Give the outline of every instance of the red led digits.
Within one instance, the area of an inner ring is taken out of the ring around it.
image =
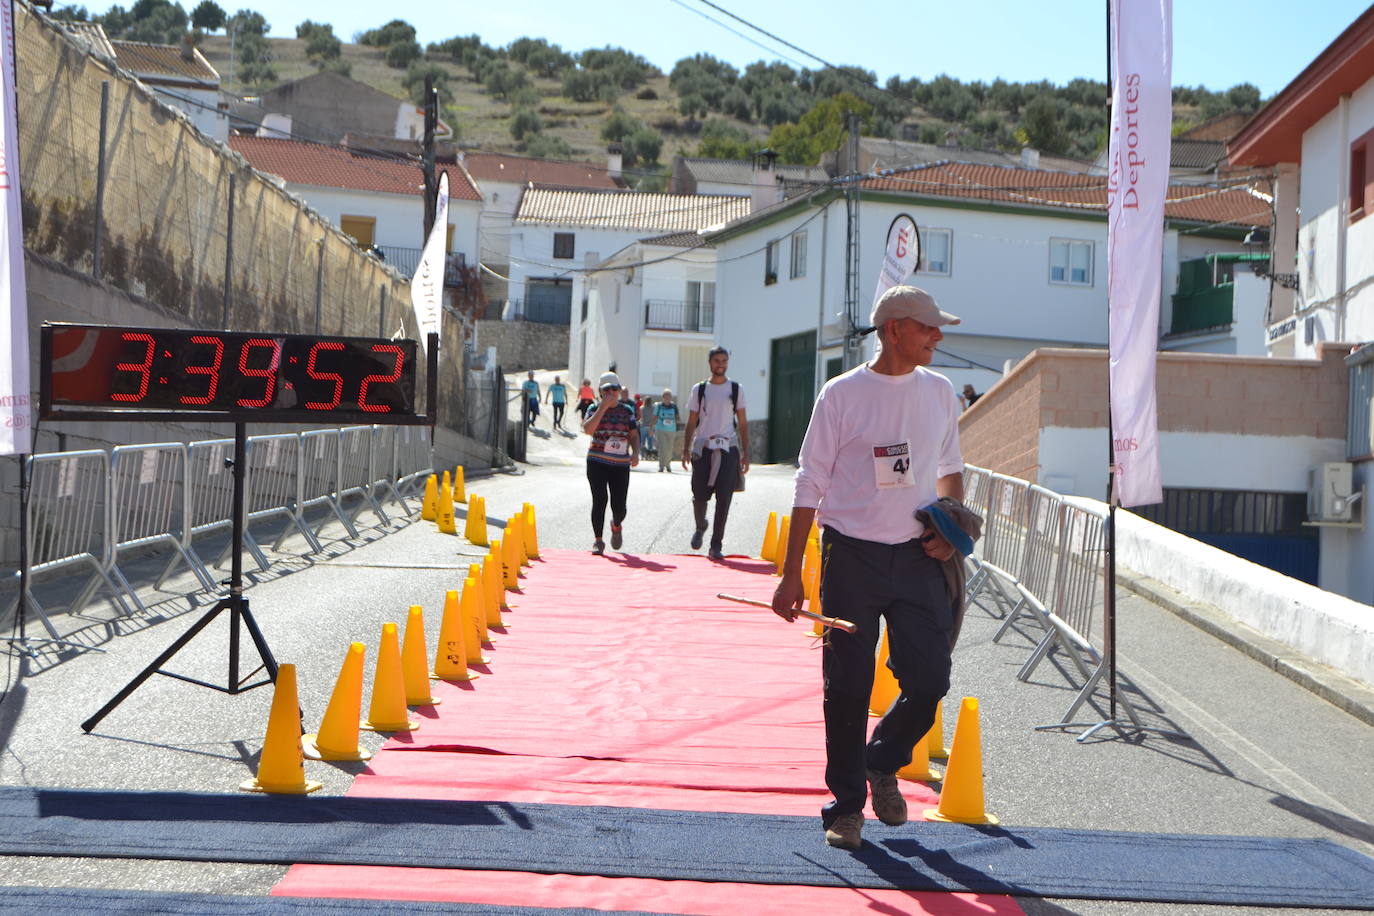
[[[307,374],[310,378],[318,380],[332,380],[334,384],[334,392],[331,400],[327,402],[321,401],[307,401],[304,406],[308,409],[315,410],[332,410],[340,404],[344,384],[343,377],[337,373],[325,372],[316,372],[316,361],[319,350],[340,351],[346,349],[343,343],[335,341],[322,341],[314,344],[310,349],[307,366]]]
[[[374,344],[370,349],[375,353],[390,353],[394,355],[393,371],[389,375],[377,374],[366,376],[361,383],[358,398],[359,405],[364,412],[390,412],[392,408],[387,405],[371,404],[367,403],[367,393],[370,383],[375,382],[391,383],[397,381],[401,374],[405,355],[403,350],[400,346],[385,344]]]
[[[150,374],[155,348],[155,343],[153,337],[147,333],[128,332],[121,334],[121,340],[130,342],[135,341],[142,342],[147,346],[143,361],[139,363],[120,363],[115,366],[116,371],[131,372],[138,372],[141,376],[137,394],[111,392],[111,399],[115,401],[128,402],[137,402],[142,400],[147,394],[150,378]]]
[[[215,349],[212,365],[206,366],[185,366],[185,372],[189,375],[209,375],[208,389],[205,394],[200,396],[182,395],[179,402],[188,405],[205,405],[212,402],[217,392],[224,349],[224,342],[215,336],[197,335],[190,338],[192,344],[213,345]]]
[[[277,371],[281,355],[280,341],[262,338],[250,338],[244,342],[240,355],[238,368],[241,375],[248,377],[259,377],[267,380],[262,397],[257,399],[241,398],[236,402],[239,407],[265,407],[271,403],[275,391]],[[270,365],[264,368],[249,368],[247,364],[250,353],[254,348],[269,348],[271,352]]]

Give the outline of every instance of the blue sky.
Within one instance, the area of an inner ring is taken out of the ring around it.
[[[845,5],[813,0],[711,0],[718,6],[833,64],[858,65],[875,72],[882,83],[893,75],[929,79],[944,73],[965,82],[1000,78],[1022,82],[1046,79],[1060,86],[1077,77],[1105,80],[1105,0],[905,0],[857,0]],[[627,48],[668,71],[676,60],[704,51],[740,67],[757,60],[779,60],[816,70],[821,63],[769,39],[699,0],[634,0],[627,2],[548,0],[487,0],[483,2],[378,4],[361,0],[260,1],[246,6],[267,17],[273,37],[294,37],[294,27],[305,19],[330,23],[344,40],[396,17],[416,26],[421,44],[476,32],[489,45],[503,45],[520,36],[543,37],[572,51],[611,44]],[[1359,0],[1174,0],[1174,84],[1222,90],[1239,83],[1252,82],[1266,98],[1281,90],[1368,7]],[[245,5],[217,0],[230,12]],[[93,12],[108,9],[109,3],[87,4]],[[180,0],[189,11],[199,0]],[[852,12],[837,17],[836,7]]]

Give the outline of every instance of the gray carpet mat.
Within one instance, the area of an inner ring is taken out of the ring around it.
[[[817,818],[582,806],[327,797],[39,789],[0,787],[0,854],[148,858],[230,862],[394,865],[778,884],[982,892],[1033,896],[1248,905],[1374,908],[1374,859],[1322,839],[1153,834],[1053,828],[1013,828],[915,822],[895,829],[869,821],[862,850],[850,853],[825,846]]]

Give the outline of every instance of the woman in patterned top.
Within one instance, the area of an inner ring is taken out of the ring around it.
[[[622,524],[625,517],[630,468],[638,464],[640,443],[634,408],[622,400],[622,389],[617,374],[608,371],[599,378],[601,399],[584,423],[583,430],[593,438],[587,456],[587,474],[592,496],[591,521],[595,537],[593,554],[604,555],[605,544],[602,538],[605,513],[608,500],[611,508],[611,549],[620,549],[622,544]]]

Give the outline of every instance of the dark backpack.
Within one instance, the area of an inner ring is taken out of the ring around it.
[[[709,383],[709,379],[699,382],[693,386],[694,395],[698,405],[698,413],[703,416],[706,412],[705,387]],[[738,406],[739,382],[730,380],[731,390],[730,395],[734,427],[738,429]]]

